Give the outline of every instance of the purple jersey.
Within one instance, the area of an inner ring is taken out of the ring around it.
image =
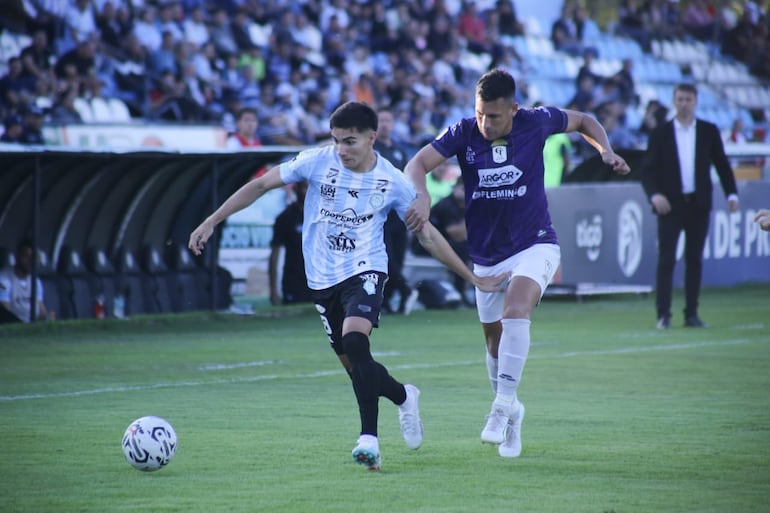
[[[475,118],[466,118],[452,125],[432,142],[432,146],[444,157],[456,156],[461,169],[465,190],[465,213],[470,257],[475,264],[491,266],[537,243],[559,243],[550,218],[544,184],[543,146],[546,139],[551,134],[565,131],[567,124],[567,115],[558,108],[540,107],[535,109],[519,109],[514,119],[511,132],[502,139],[487,141],[478,130]]]

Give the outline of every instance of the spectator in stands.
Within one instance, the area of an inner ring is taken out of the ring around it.
[[[405,225],[395,212],[391,211],[384,225],[384,238],[385,246],[388,257],[388,280],[385,285],[383,295],[383,312],[392,313],[391,301],[397,291],[399,294],[400,302],[396,312],[402,314],[409,314],[417,297],[417,290],[410,287],[402,272],[408,243],[408,234]],[[392,133],[394,120],[392,111],[388,108],[383,108],[378,111],[378,125],[377,138],[373,147],[380,157],[385,158],[398,170],[402,171],[408,159],[405,149],[393,140]]]
[[[618,22],[616,26],[616,34],[636,40],[645,52],[650,52],[651,48],[651,36],[645,25],[644,10],[641,0],[623,0],[618,10]]]
[[[257,135],[258,124],[259,126],[257,111],[253,108],[246,107],[239,111],[236,118],[236,122],[237,132],[229,135],[226,142],[226,148],[236,150],[244,148],[250,148],[262,146],[261,142]]]
[[[737,189],[733,171],[725,154],[721,135],[716,125],[696,118],[697,88],[691,84],[679,84],[674,91],[675,118],[658,128],[650,137],[647,150],[647,158],[642,169],[642,184],[658,218],[658,260],[656,276],[657,329],[670,329],[673,278],[678,242],[681,232],[685,232],[685,301],[684,318],[686,327],[708,327],[698,316],[698,304],[702,275],[702,261],[712,205],[713,187],[710,175],[712,164],[715,168],[727,200],[729,212],[736,212],[739,207]],[[696,148],[703,149],[696,155]]]
[[[495,12],[497,15],[497,30],[501,35],[514,36],[523,36],[525,33],[525,28],[518,18],[513,0],[497,0],[495,7]]]
[[[468,250],[467,231],[465,221],[465,189],[462,177],[458,177],[452,187],[450,194],[437,202],[430,210],[430,221],[439,231],[449,243],[452,248],[468,267],[472,267]],[[460,295],[462,303],[467,306],[473,305],[468,296],[468,282],[456,273],[452,273],[454,287]]]
[[[661,102],[655,99],[651,99],[647,103],[641,124],[638,130],[641,135],[645,138],[649,136],[658,127],[666,122],[668,114],[668,108],[664,106]]]
[[[619,100],[627,106],[630,105],[638,105],[638,96],[635,87],[635,82],[633,76],[633,59],[627,58],[622,60],[622,68],[610,78],[612,79],[617,86],[619,95]]]
[[[140,11],[139,18],[134,22],[133,32],[141,44],[145,47],[149,54],[156,51],[160,47],[162,40],[162,36],[161,32],[156,24],[156,11],[154,7],[148,4]]]
[[[96,46],[95,41],[87,40],[80,43],[74,48],[59,57],[54,67],[58,79],[67,83],[67,87],[74,87],[81,93],[85,91],[87,81],[95,75],[95,68]]]
[[[160,3],[157,24],[158,29],[162,34],[167,33],[171,34],[173,42],[176,43],[180,42],[184,40],[184,33],[181,25],[176,18],[176,11],[180,5],[175,2]]]
[[[687,32],[697,39],[704,41],[712,40],[716,26],[716,13],[714,8],[705,0],[691,0],[685,10],[682,20],[682,24]]]
[[[170,72],[176,75],[180,72],[180,67],[181,63],[177,62],[177,45],[171,32],[163,32],[161,38],[161,42],[160,46],[149,54],[149,69],[153,77],[158,77],[166,72]]]
[[[123,41],[132,34],[133,22],[127,8],[123,7],[118,8],[112,1],[108,1],[103,4],[101,11],[96,14],[96,22],[102,44],[108,54],[114,57],[120,54],[120,50],[123,46]]]
[[[65,14],[65,31],[63,39],[63,45],[67,48],[71,48],[84,42],[89,40],[98,35],[94,10],[91,4],[91,0],[74,0],[70,5]]]
[[[19,115],[10,115],[5,118],[4,123],[4,131],[0,138],[0,142],[9,143],[21,143],[21,137],[23,133],[23,118]]]
[[[33,34],[31,44],[22,50],[20,56],[23,67],[23,75],[32,77],[37,81],[52,81],[55,77],[52,66],[55,56],[49,45],[49,42],[46,30],[39,28]]]
[[[31,241],[25,239],[19,242],[16,249],[14,266],[0,270],[0,323],[22,322],[27,323],[31,322],[32,298],[32,283],[31,278],[34,254],[34,249]],[[48,312],[43,301],[44,292],[42,283],[38,277],[36,281],[36,303],[37,307],[35,315],[36,319],[42,320],[55,318],[55,312]]]
[[[205,13],[202,6],[196,6],[190,11],[190,15],[182,22],[183,36],[184,40],[194,44],[196,48],[202,47],[204,43],[208,42],[210,38],[208,26],[205,21]]]
[[[35,90],[36,80],[35,76],[25,75],[21,59],[18,57],[11,57],[8,61],[8,70],[6,74],[0,78],[0,104],[5,104],[5,106],[20,106],[23,101]]]
[[[597,24],[591,16],[588,8],[581,5],[577,5],[574,12],[574,20],[577,38],[584,47],[587,45],[593,44],[600,36],[601,32]]]
[[[588,76],[593,79],[593,84],[600,84],[604,78],[593,70],[595,61],[598,55],[598,50],[594,47],[585,47],[582,52],[583,62],[578,71],[575,81],[575,85],[578,90],[584,77]]]
[[[570,2],[565,2],[562,8],[560,17],[553,22],[551,29],[551,40],[555,49],[566,53],[573,56],[581,55],[582,49],[582,43],[578,37],[577,30],[573,17],[574,5]]]
[[[325,103],[323,99],[324,92],[320,91],[309,94],[305,103],[306,107],[306,112],[300,121],[304,141],[309,144],[315,144],[330,138],[328,127],[328,114],[324,108]]]
[[[250,34],[250,27],[251,21],[247,14],[243,9],[239,9],[233,19],[230,31],[238,52],[247,52],[255,46]]]
[[[215,11],[212,24],[210,25],[209,32],[211,40],[217,49],[218,53],[224,55],[228,54],[239,53],[239,49],[234,36],[227,11],[222,8],[220,8]]]
[[[578,89],[574,95],[567,104],[567,108],[584,112],[592,112],[597,105],[596,96],[596,84],[592,76],[588,75],[584,75],[579,84]]]
[[[270,245],[271,249],[268,270],[270,290],[270,300],[272,305],[312,302],[312,294],[308,286],[305,271],[302,247],[302,232],[304,216],[304,202],[308,185],[306,181],[301,181],[294,185],[296,200],[287,206],[276,218],[273,227],[273,235]],[[284,262],[280,290],[278,284],[278,267],[281,251],[283,247]]]
[[[23,129],[20,140],[21,144],[36,145],[44,145],[45,141],[43,136],[42,129],[44,119],[44,115],[42,111],[39,107],[32,105],[25,110],[22,123]]]
[[[72,124],[82,124],[83,120],[80,114],[74,106],[74,102],[78,95],[76,89],[67,89],[58,95],[50,114],[51,121],[55,124],[65,125]]]
[[[766,209],[760,209],[756,214],[753,221],[757,222],[761,229],[765,231],[770,231],[770,210]]]
[[[458,26],[459,34],[467,40],[469,49],[477,45],[483,45],[487,28],[486,23],[477,10],[476,2],[472,1],[464,1],[458,22]]]
[[[115,85],[115,96],[123,100],[131,112],[136,114],[143,113],[146,94],[146,84],[148,79],[146,75],[146,63],[147,50],[140,42],[134,33],[128,33],[121,42],[120,51],[113,59],[113,77]]]

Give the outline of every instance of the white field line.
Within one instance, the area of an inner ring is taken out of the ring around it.
[[[227,379],[222,379],[206,381],[188,381],[129,386],[106,387],[87,390],[51,393],[29,394],[10,396],[0,396],[0,402],[6,402],[67,397],[76,397],[108,393],[119,393],[133,391],[154,390],[159,389],[245,383],[283,379],[305,379],[341,375],[345,373],[342,369],[322,371],[306,374],[284,375],[276,374]],[[529,359],[549,359],[570,358],[582,356],[617,355],[662,351],[685,350],[709,347],[730,346],[755,343],[759,341],[744,339],[723,341],[674,344],[667,345],[627,347],[603,350],[565,352],[551,355],[531,355]],[[480,364],[480,359],[462,361],[435,363],[389,365],[388,369],[403,369],[401,370],[428,368],[456,367]],[[241,366],[252,366],[253,362]],[[276,363],[268,361],[262,364]]]

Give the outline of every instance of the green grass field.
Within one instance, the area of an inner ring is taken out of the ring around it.
[[[481,444],[478,437],[492,397],[484,365],[481,333],[474,311],[419,311],[408,317],[387,316],[371,338],[374,351],[396,378],[420,386],[425,439],[422,449],[409,452],[399,435],[396,407],[384,400],[379,411],[383,471],[367,472],[349,457],[358,434],[358,415],[350,384],[325,340],[318,318],[311,309],[266,309],[251,317],[210,314],[140,318],[128,321],[65,322],[0,328],[0,513],[148,512],[337,512],[540,512],[643,513],[660,512],[770,512],[770,286],[704,290],[701,316],[713,326],[708,330],[683,329],[681,315],[675,315],[671,331],[655,331],[653,297],[606,297],[583,301],[547,300],[536,310],[532,331],[533,344],[519,395],[528,408],[523,430],[524,451],[518,460],[500,459],[494,447]],[[119,442],[132,419],[149,414],[165,416],[177,430],[180,448],[169,466],[154,474],[135,471],[124,459]],[[682,297],[677,294],[674,307],[681,309]]]

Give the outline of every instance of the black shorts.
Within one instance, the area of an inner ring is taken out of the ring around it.
[[[332,287],[326,289],[313,291],[313,298],[316,308],[320,315],[323,326],[329,338],[332,347],[337,354],[344,354],[341,341],[343,321],[348,317],[363,317],[370,321],[373,327],[378,327],[383,297],[383,288],[388,276],[384,272],[368,271],[352,277]]]

